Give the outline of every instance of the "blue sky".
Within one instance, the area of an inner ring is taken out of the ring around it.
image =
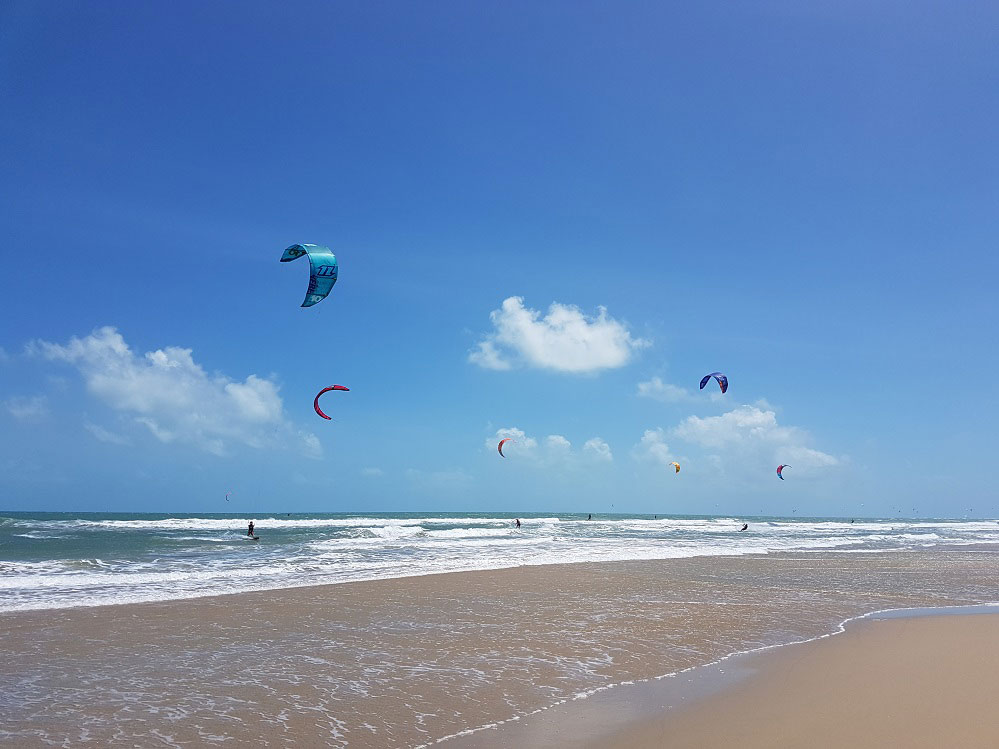
[[[821,8],[778,1],[740,4],[416,3],[5,3],[0,12],[0,138],[4,144],[0,348],[0,508],[181,511],[527,510],[931,515],[998,514],[992,437],[999,409],[990,374],[996,369],[999,164],[995,4],[847,3]],[[282,249],[295,242],[325,243],[338,254],[341,278],[327,301],[299,309],[308,277],[304,263],[278,264]],[[729,392],[697,391],[699,377],[718,368],[730,376]],[[332,423],[311,411],[314,393],[335,382],[352,390],[325,396]],[[518,437],[504,462],[493,447],[504,433]],[[793,465],[784,483],[773,474],[778,461]]]

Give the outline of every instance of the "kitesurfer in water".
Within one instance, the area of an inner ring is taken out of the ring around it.
[[[588,516],[587,520],[592,520],[592,514],[588,514]]]
[[[745,523],[740,530],[740,532],[748,529],[748,523]]]
[[[249,522],[247,535],[250,537],[254,537],[254,523],[252,520]]]
[[[515,525],[517,529],[521,528],[521,521],[518,519],[515,520]]]

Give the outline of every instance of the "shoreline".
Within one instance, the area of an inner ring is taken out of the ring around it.
[[[933,607],[891,608],[872,611],[845,619],[832,631],[809,638],[729,653],[711,662],[641,680],[624,681],[572,696],[523,716],[517,716],[443,737],[414,749],[423,749],[443,743],[455,749],[498,749],[515,744],[541,748],[579,747],[637,747],[638,735],[645,737],[653,726],[658,733],[664,732],[660,724],[668,723],[667,712],[692,708],[710,711],[711,700],[740,687],[751,689],[762,673],[772,670],[778,658],[788,657],[784,651],[808,647],[828,639],[850,635],[860,626],[873,622],[895,622],[912,619],[982,616],[993,618],[999,635],[999,602]],[[657,747],[662,745],[642,739],[641,746]],[[587,716],[591,712],[599,713],[599,717]]]
[[[838,551],[834,549],[798,550],[775,552],[751,552],[736,554],[709,554],[649,559],[634,559],[598,561],[526,563],[508,566],[425,572],[346,580],[341,582],[326,582],[269,588],[263,588],[247,591],[213,592],[163,600],[145,600],[108,603],[0,610],[0,617],[45,612],[105,609],[138,606],[157,606],[235,597],[271,596],[278,594],[312,590],[320,591],[343,586],[372,585],[400,580],[431,580],[442,577],[460,575],[477,575],[483,573],[498,573],[529,568],[550,568],[554,571],[565,569],[583,569],[608,565],[635,564],[666,564],[677,561],[700,559],[734,559],[754,557],[771,557],[800,554],[836,554],[849,553],[882,554],[910,551],[893,549],[877,550],[865,550],[858,552]],[[961,550],[975,551],[967,546]]]
[[[672,748],[737,745],[751,749],[808,746],[824,749],[846,746],[863,747],[901,746],[914,747],[994,747],[999,741],[999,718],[992,709],[992,697],[999,686],[999,654],[992,645],[999,634],[999,616],[994,612],[957,614],[938,613],[908,617],[862,618],[837,635],[744,659],[748,674],[709,695],[647,717],[577,745],[589,749],[654,749],[667,740]]]
[[[499,570],[426,575],[159,602],[4,613],[0,642],[7,656],[0,672],[0,707],[9,718],[0,730],[0,741],[39,747],[48,741],[125,746],[152,742],[150,731],[171,731],[176,745],[271,740],[276,745],[375,747],[428,745],[500,721],[527,723],[530,713],[554,712],[559,703],[596,705],[603,694],[622,693],[627,682],[672,681],[663,674],[684,673],[736,653],[829,635],[841,622],[879,610],[992,603],[999,553],[967,550],[850,554],[812,552],[524,566]]]

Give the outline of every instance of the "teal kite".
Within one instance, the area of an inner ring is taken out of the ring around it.
[[[295,260],[304,255],[308,255],[311,267],[310,279],[306,295],[301,307],[310,307],[325,299],[332,289],[337,280],[338,274],[338,264],[335,256],[329,248],[313,244],[295,244],[285,250],[279,262],[289,262]]]

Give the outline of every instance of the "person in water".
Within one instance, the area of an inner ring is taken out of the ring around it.
[[[518,519],[515,520],[515,525],[517,529],[521,528],[521,521]]]
[[[748,529],[748,523],[747,523],[743,525],[743,526],[740,530],[740,532]]]
[[[592,520],[592,514],[588,514],[588,516],[587,520]]]
[[[252,520],[249,522],[247,535],[250,537],[254,537],[254,523]]]

